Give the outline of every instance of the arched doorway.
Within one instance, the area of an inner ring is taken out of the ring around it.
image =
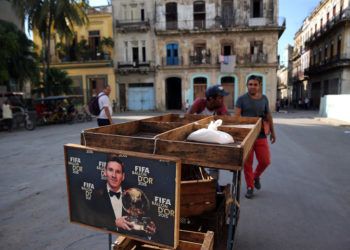
[[[166,107],[168,110],[175,109],[181,109],[182,107],[182,100],[181,91],[182,93],[181,86],[181,79],[177,77],[171,77],[166,79]]]
[[[193,101],[194,100],[198,98],[203,98],[205,97],[205,93],[207,86],[207,79],[204,77],[195,77],[193,81],[193,85],[194,93],[193,91],[194,97]]]
[[[228,76],[226,77],[222,77],[221,80],[221,84],[225,90],[226,91],[230,94],[224,98],[224,100],[225,104],[228,109],[233,109],[234,107],[234,96],[235,82],[235,78],[233,77]]]

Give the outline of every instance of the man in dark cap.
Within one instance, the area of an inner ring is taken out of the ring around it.
[[[197,98],[194,102],[190,109],[186,112],[189,114],[213,115],[229,115],[229,114],[226,107],[224,103],[224,96],[227,96],[229,93],[225,91],[223,87],[220,85],[214,85],[209,87],[206,91],[206,98]]]

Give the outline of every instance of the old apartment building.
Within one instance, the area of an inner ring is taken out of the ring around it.
[[[226,100],[226,105],[230,108],[234,108],[234,103],[238,96],[246,91],[245,82],[252,73],[261,76],[263,83],[263,92],[270,98],[272,109],[276,95],[277,79],[276,75],[277,65],[277,42],[285,27],[285,23],[278,18],[278,0],[252,0],[248,1],[226,0],[203,0],[199,1],[187,0],[173,1],[165,0],[147,1],[133,0],[129,1],[113,0],[116,52],[115,61],[120,105],[132,110],[156,109],[161,110],[181,109],[186,100],[191,104],[196,97],[204,96],[205,89],[212,84],[222,84],[226,90],[230,92],[230,96]]]
[[[57,33],[52,35],[50,52],[51,62],[51,67],[53,67],[65,70],[72,79],[74,83],[72,88],[73,94],[83,95],[85,104],[97,92],[96,89],[100,89],[107,84],[111,85],[112,91],[110,96],[111,100],[116,100],[116,84],[113,60],[114,53],[113,44],[113,27],[112,6],[104,6],[98,7],[90,8],[87,13],[89,20],[88,24],[80,27],[74,26],[75,37],[70,41],[61,40]],[[42,43],[38,33],[34,31],[33,39],[38,48],[39,53],[42,47]]]
[[[155,89],[155,57],[156,51],[155,47],[154,20],[154,1],[146,0],[112,0],[114,23],[115,34],[114,38],[116,47],[114,60],[115,64],[115,72],[117,76],[118,96],[118,104],[121,110],[127,109],[130,110],[152,110],[156,108],[155,105],[156,94]]]
[[[302,26],[295,37],[295,53],[293,73],[294,76],[303,76],[295,79],[297,84],[303,83],[305,91],[297,93],[299,98],[309,97],[311,100],[313,107],[318,108],[320,104],[320,99],[323,95],[332,94],[350,94],[350,88],[350,10],[349,1],[345,0],[323,0],[305,20]]]

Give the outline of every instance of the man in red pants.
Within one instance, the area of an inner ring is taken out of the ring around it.
[[[262,82],[260,76],[251,75],[247,81],[247,86],[248,92],[238,98],[236,105],[235,116],[252,117],[261,117],[268,128],[270,132],[270,140],[273,144],[276,140],[272,117],[269,107],[269,103],[267,97],[261,93]],[[263,172],[270,164],[270,152],[267,137],[266,130],[262,125],[262,129],[244,165],[244,173],[247,186],[247,192],[245,197],[249,199],[253,197],[254,193],[254,187],[259,190],[261,188],[260,177]],[[254,153],[255,152],[258,164],[254,172],[252,167],[253,163]]]

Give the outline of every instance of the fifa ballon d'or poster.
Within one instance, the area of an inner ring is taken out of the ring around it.
[[[99,229],[117,233],[130,238],[162,246],[177,247],[179,238],[179,210],[180,164],[178,158],[132,152],[93,148],[68,143],[65,147],[65,161],[70,221]]]

